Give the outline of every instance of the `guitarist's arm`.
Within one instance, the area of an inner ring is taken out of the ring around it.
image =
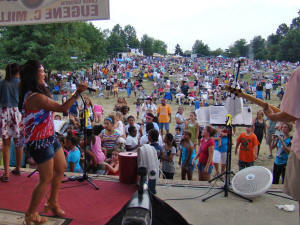
[[[265,115],[271,120],[274,121],[289,122],[293,122],[297,120],[298,119],[293,116],[287,113],[282,111],[280,112],[275,113],[270,109],[268,104],[265,104],[263,108],[264,110]]]

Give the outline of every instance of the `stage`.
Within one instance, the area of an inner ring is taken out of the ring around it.
[[[225,198],[223,193],[205,202],[200,201],[204,197],[197,197],[205,194],[209,191],[208,195],[216,192],[215,187],[209,188],[206,182],[170,181],[160,180],[157,187],[158,197],[164,200],[176,210],[190,223],[196,225],[214,225],[218,224],[239,225],[281,225],[298,224],[298,205],[295,212],[284,212],[276,208],[276,205],[285,204],[293,204],[297,205],[297,202],[281,198],[267,194],[257,198],[251,203],[236,197],[229,193],[228,198]],[[130,199],[136,189],[136,185],[128,185],[119,183],[117,178],[106,176],[90,176],[94,177],[95,183],[99,186],[99,190],[95,190],[93,187],[86,183],[74,182],[70,182],[62,184],[59,198],[61,206],[66,212],[66,218],[63,222],[55,221],[51,217],[46,225],[55,224],[86,225],[90,224],[97,225],[106,224]],[[20,223],[12,222],[3,224],[22,224],[22,216],[28,205],[32,189],[39,178],[37,173],[30,178],[27,178],[28,172],[22,172],[21,177],[12,175],[10,177],[10,182],[6,183],[0,182],[0,208],[10,214],[17,213],[16,218]],[[272,187],[279,191],[278,186]],[[165,200],[175,198],[179,200]],[[39,210],[42,211],[42,204]],[[5,221],[0,221],[1,225]],[[66,173],[68,176],[72,174]],[[221,181],[217,184],[221,185]]]

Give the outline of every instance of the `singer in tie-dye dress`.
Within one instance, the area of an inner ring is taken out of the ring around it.
[[[40,179],[33,191],[29,207],[25,216],[25,224],[44,224],[48,219],[39,216],[37,209],[43,198],[50,183],[51,186],[50,195],[44,207],[45,211],[50,210],[56,216],[61,217],[65,215],[64,211],[60,208],[58,201],[58,193],[63,175],[66,168],[66,162],[63,150],[54,132],[53,116],[53,112],[67,112],[79,96],[79,93],[87,89],[87,84],[83,84],[79,85],[74,95],[67,100],[64,104],[60,104],[53,100],[45,82],[45,74],[43,66],[38,61],[32,60],[28,60],[22,67],[20,73],[21,82],[20,83],[20,97],[19,106],[22,110],[22,126],[24,134],[24,142],[31,156],[37,164],[37,168],[39,172]]]

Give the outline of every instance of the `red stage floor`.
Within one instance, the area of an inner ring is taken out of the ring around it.
[[[136,189],[136,185],[127,185],[116,182],[94,180],[94,182],[100,189],[96,190],[90,185],[86,181],[82,183],[76,181],[64,183],[61,186],[60,194],[59,198],[60,204],[66,213],[66,217],[72,219],[71,225],[99,225],[107,223],[131,198]],[[17,176],[11,175],[9,183],[4,183],[0,182],[0,208],[5,209],[23,212],[25,212],[28,206],[33,188],[38,180],[38,174],[33,175],[31,178],[27,178],[28,173],[22,173],[22,176]],[[42,211],[46,198],[44,198],[43,202],[40,206],[40,211]]]

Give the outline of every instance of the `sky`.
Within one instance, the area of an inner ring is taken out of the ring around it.
[[[191,49],[196,40],[201,40],[213,50],[219,48],[226,49],[237,40],[243,38],[250,42],[254,37],[259,35],[266,39],[268,35],[275,33],[280,24],[285,23],[289,26],[293,18],[297,17],[300,9],[300,0],[110,0],[110,20],[93,21],[92,23],[97,27],[103,29],[112,29],[114,25],[119,24],[124,28],[128,24],[133,26],[137,33],[139,40],[145,34],[156,39],[164,41],[168,46],[168,52],[173,53],[175,49],[175,45],[178,43],[183,51]]]

